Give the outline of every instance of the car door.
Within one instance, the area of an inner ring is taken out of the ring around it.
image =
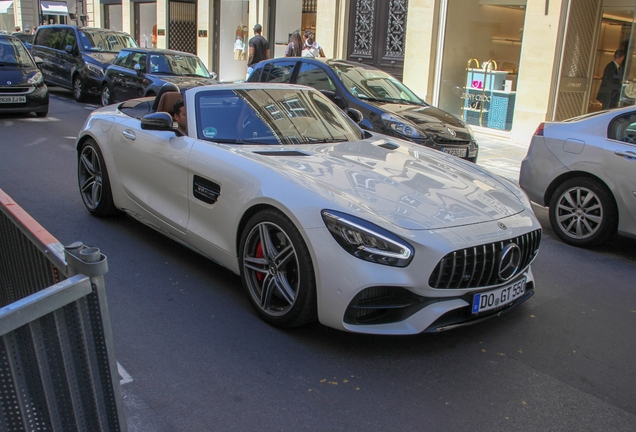
[[[636,111],[616,117],[610,124],[608,131],[608,138],[605,144],[605,172],[615,185],[619,207],[624,206],[629,215],[622,214],[619,220],[619,229],[636,234]]]
[[[187,162],[194,140],[188,137],[178,137],[174,132],[164,131],[150,131],[140,129],[140,120],[129,118],[118,124],[115,129],[112,148],[115,162],[123,189],[128,196],[139,205],[139,209],[131,209],[161,229],[177,236],[183,234],[189,218],[187,181],[188,177]]]
[[[132,52],[132,55],[127,58],[126,66],[121,73],[123,84],[123,94],[126,100],[143,96],[145,87],[144,87],[146,68],[146,53],[138,52]]]

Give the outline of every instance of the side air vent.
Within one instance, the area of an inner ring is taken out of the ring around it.
[[[265,156],[277,156],[279,157],[284,156],[289,157],[306,156],[310,156],[310,155],[302,152],[296,151],[257,151],[253,153]]]
[[[383,148],[390,150],[394,150],[400,147],[396,144],[389,142],[377,146]]]

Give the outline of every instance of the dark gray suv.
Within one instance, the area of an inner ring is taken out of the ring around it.
[[[45,25],[37,28],[33,43],[32,54],[42,59],[41,71],[47,84],[66,88],[72,90],[75,100],[82,101],[89,95],[99,95],[101,91],[101,85],[106,68],[110,65],[121,49],[138,46],[128,33],[97,28],[79,27],[68,25]]]

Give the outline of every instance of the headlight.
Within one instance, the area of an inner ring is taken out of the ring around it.
[[[39,84],[44,79],[40,71],[36,72],[27,80],[28,84],[35,85]]]
[[[102,76],[104,75],[104,69],[96,65],[89,63],[87,63],[86,66],[89,71],[97,75]]]
[[[385,125],[395,132],[399,135],[406,137],[410,139],[426,139],[428,138],[426,134],[418,130],[418,128],[412,123],[396,117],[390,114],[383,113],[381,117]]]
[[[324,221],[331,234],[341,247],[353,256],[370,262],[397,267],[405,267],[411,262],[414,252],[413,247],[395,235],[381,228],[361,219],[342,213],[330,210],[323,210],[321,214]]]

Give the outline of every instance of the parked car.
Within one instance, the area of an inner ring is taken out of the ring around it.
[[[0,34],[0,113],[16,113],[33,112],[40,117],[47,116],[49,105],[49,93],[40,71],[34,60],[22,42],[16,37],[5,34]]]
[[[307,85],[320,91],[327,96],[342,109],[354,108],[362,113],[363,118],[359,125],[364,129],[404,139],[475,162],[478,156],[478,145],[469,126],[461,120],[451,114],[427,104],[401,82],[386,72],[368,65],[342,60],[314,58],[278,58],[258,63],[247,82],[281,82]]]
[[[164,49],[148,48],[130,48],[121,50],[111,66],[107,68],[102,85],[102,102],[103,106],[113,103],[144,96],[154,96],[158,94],[160,88],[167,83],[171,83],[179,87],[190,88],[195,86],[216,84],[216,74],[209,72],[201,60],[195,55],[183,52]]]
[[[96,28],[80,27],[69,25],[47,25],[38,27],[35,34],[32,50],[33,55],[42,58],[41,70],[47,84],[58,86],[72,90],[75,100],[84,101],[88,95],[101,95],[101,85],[106,68],[110,65],[121,49],[137,46],[134,40],[126,33]]]
[[[149,98],[134,99],[92,111],[77,138],[79,191],[86,208],[92,215],[104,217],[121,210],[238,274],[253,307],[265,322],[282,327],[293,327],[316,320],[342,331],[383,334],[408,334],[444,330],[499,315],[526,300],[535,292],[531,264],[540,248],[541,228],[524,193],[516,185],[455,157],[399,139],[362,130],[322,93],[308,87],[279,84],[234,84],[195,87],[184,92],[188,135],[174,131],[172,117],[164,112],[149,113],[138,119],[137,104],[147,109]],[[170,94],[180,97],[179,91],[162,94],[162,100]]]
[[[582,247],[590,247],[603,243],[617,233],[636,239],[636,109],[632,106],[626,108],[597,112],[561,122],[546,122],[539,125],[533,137],[526,158],[522,161],[519,183],[533,201],[549,208],[550,223],[555,233],[567,244]]]

